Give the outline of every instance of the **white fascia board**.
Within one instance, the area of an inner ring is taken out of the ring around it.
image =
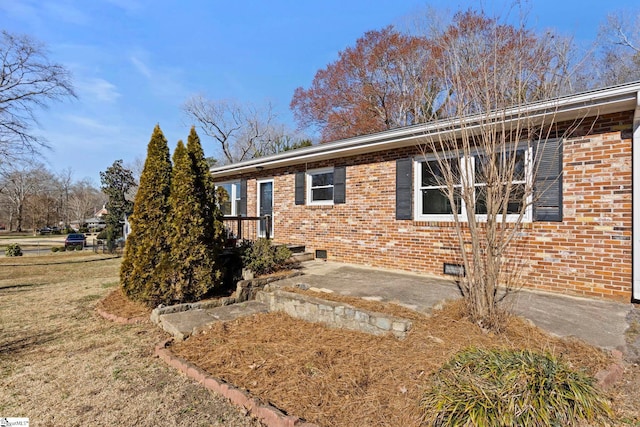
[[[637,96],[633,127],[632,146],[632,302],[640,303],[640,144],[640,91]]]
[[[481,128],[492,121],[506,125],[524,120],[541,123],[547,120],[558,121],[628,110],[634,110],[637,103],[636,95],[640,90],[640,83],[633,83],[605,89],[595,90],[579,94],[507,109],[487,114],[481,114],[460,118],[444,119],[439,121],[405,127],[397,129],[294,150],[228,165],[211,168],[210,172],[214,178],[218,178],[256,171],[258,167],[265,169],[270,169],[391,149],[420,144],[421,139],[437,136],[441,137],[459,132],[462,128],[466,132]]]

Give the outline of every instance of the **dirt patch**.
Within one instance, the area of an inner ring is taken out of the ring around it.
[[[405,340],[397,340],[391,336],[379,337],[357,332],[332,329],[291,318],[281,313],[260,314],[231,322],[214,324],[211,329],[184,342],[174,344],[172,350],[176,355],[190,361],[216,377],[248,390],[255,396],[285,411],[320,425],[374,425],[379,426],[418,425],[419,414],[418,405],[428,377],[455,353],[470,346],[485,348],[501,347],[514,348],[528,348],[554,354],[576,368],[594,374],[611,363],[610,358],[601,351],[580,342],[553,338],[524,320],[513,318],[503,335],[486,334],[462,316],[459,303],[449,304],[429,317],[395,305],[329,294],[313,294],[318,297],[344,302],[366,309],[412,319],[413,328]]]

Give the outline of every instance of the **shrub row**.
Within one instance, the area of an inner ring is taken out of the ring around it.
[[[83,249],[83,245],[72,245],[68,247],[63,246],[59,247],[53,247],[52,246],[51,251],[55,253],[57,252],[74,251],[74,250],[78,251],[82,251]]]

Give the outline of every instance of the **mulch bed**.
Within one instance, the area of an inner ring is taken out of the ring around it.
[[[122,319],[148,319],[152,310],[143,304],[132,301],[125,296],[120,287],[115,289],[104,298],[98,302],[97,309],[98,309]]]
[[[576,369],[583,369],[592,375],[609,365],[611,359],[603,352],[579,341],[554,338],[522,319],[511,318],[504,333],[497,335],[485,332],[462,316],[460,302],[449,304],[429,317],[396,305],[331,294],[315,294],[322,298],[344,302],[366,309],[411,319],[414,326],[404,341],[391,336],[379,337],[357,332],[333,329],[295,319],[281,313],[260,314],[230,322],[214,324],[212,328],[183,342],[174,344],[170,349],[174,354],[191,362],[218,378],[250,391],[253,396],[260,398],[289,413],[320,425],[341,425],[412,426],[419,425],[419,403],[429,377],[433,373],[457,352],[471,346],[486,348],[502,347],[513,348],[527,348],[559,356]]]

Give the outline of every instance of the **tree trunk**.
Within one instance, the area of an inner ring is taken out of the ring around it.
[[[20,203],[17,208],[17,216],[16,220],[17,224],[16,227],[16,231],[20,232],[22,231],[23,211],[23,203]]]

